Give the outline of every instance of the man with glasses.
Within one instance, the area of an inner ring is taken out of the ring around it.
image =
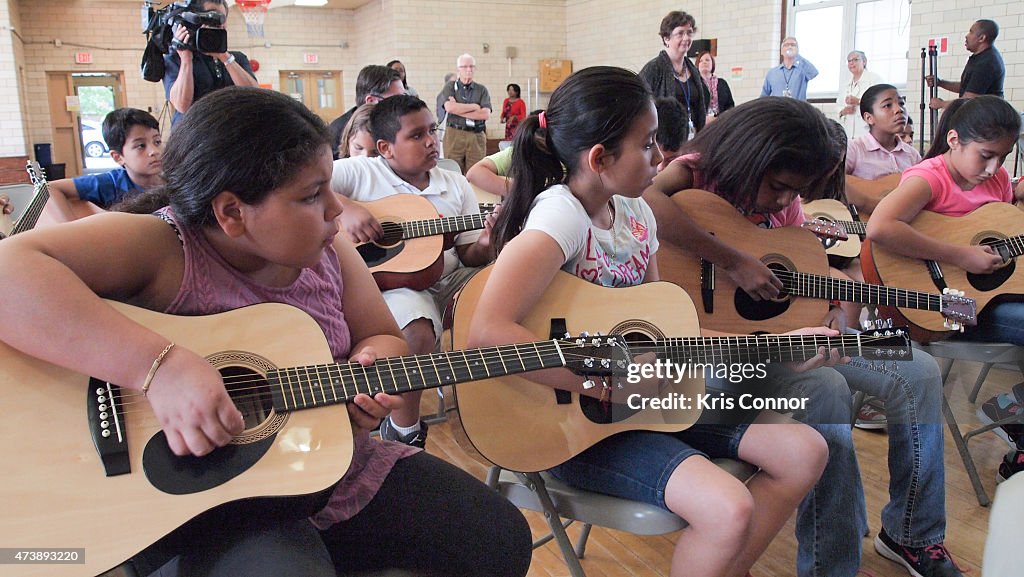
[[[458,162],[463,174],[486,155],[486,122],[492,110],[489,93],[486,87],[474,81],[475,67],[475,59],[470,54],[463,54],[457,58],[457,77],[455,81],[445,85],[439,97],[444,103],[446,128],[443,145],[446,157]]]
[[[805,58],[799,56],[799,48],[796,38],[788,37],[782,41],[781,49],[782,63],[768,71],[760,96],[779,96],[796,98],[800,100],[807,100],[807,84],[819,74],[817,68]]]
[[[345,126],[358,107],[364,104],[375,103],[388,97],[406,93],[400,74],[397,70],[382,65],[368,65],[361,69],[357,76],[356,85],[356,105],[332,122],[329,127],[331,135],[332,151],[335,161],[339,158],[338,148],[340,144],[341,135]]]

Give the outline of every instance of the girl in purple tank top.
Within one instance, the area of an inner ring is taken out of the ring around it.
[[[166,437],[168,458],[185,457],[199,463],[244,432],[243,416],[226,390],[221,373],[202,356],[117,312],[100,298],[176,315],[208,315],[261,303],[285,303],[305,311],[322,329],[335,361],[370,365],[378,358],[408,354],[408,347],[367,269],[351,243],[337,233],[341,205],[330,189],[332,157],[325,123],[298,102],[273,91],[230,86],[196,102],[176,127],[164,153],[165,188],[149,193],[141,206],[165,199],[169,205],[153,215],[110,213],[23,235],[0,245],[0,262],[25,273],[0,277],[0,340],[32,356],[117,384],[139,404],[148,402]],[[141,575],[325,575],[394,568],[450,575],[524,576],[530,561],[530,532],[519,510],[471,476],[415,448],[368,438],[370,430],[402,402],[398,397],[357,395],[346,407],[355,441],[351,467],[335,485],[325,507],[309,519],[297,513],[279,515],[273,499],[257,500],[218,514],[216,523],[204,516],[180,528],[131,560]],[[319,431],[296,432],[288,443],[315,443]],[[281,467],[280,479],[305,473],[300,469]],[[348,427],[339,411],[339,422],[315,425]]]

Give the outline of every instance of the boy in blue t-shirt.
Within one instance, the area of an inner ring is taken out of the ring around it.
[[[163,184],[161,157],[162,153],[162,138],[157,120],[147,112],[132,108],[120,108],[109,113],[105,118],[102,125],[103,136],[110,150],[111,158],[121,166],[106,173],[86,175],[69,179],[58,180],[48,184],[52,200],[48,203],[48,212],[57,222],[67,222],[108,209],[125,198]]]

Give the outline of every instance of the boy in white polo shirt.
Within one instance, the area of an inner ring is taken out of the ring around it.
[[[356,242],[367,242],[382,237],[380,223],[364,208],[348,200],[367,202],[399,194],[416,194],[429,200],[441,216],[480,214],[477,197],[466,178],[458,173],[438,168],[437,124],[427,105],[420,99],[405,94],[384,99],[376,105],[370,117],[370,126],[379,157],[354,157],[335,161],[331,185],[332,190],[341,195],[344,211],[339,218],[342,229]],[[442,330],[441,315],[447,303],[478,267],[491,262],[490,227],[495,219],[492,214],[485,229],[460,233],[455,238],[455,246],[444,253],[444,271],[440,280],[424,292],[403,288],[385,291],[383,296],[409,344],[412,354],[425,354],[435,351]],[[381,437],[421,447],[425,446],[426,426],[419,419],[420,391],[403,394],[406,406],[396,410],[380,424]]]

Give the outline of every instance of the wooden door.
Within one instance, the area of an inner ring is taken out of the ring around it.
[[[342,114],[346,108],[342,100],[341,71],[307,71],[280,71],[280,86],[282,92],[291,96],[304,104],[312,111],[321,117],[324,121],[329,123]]]

